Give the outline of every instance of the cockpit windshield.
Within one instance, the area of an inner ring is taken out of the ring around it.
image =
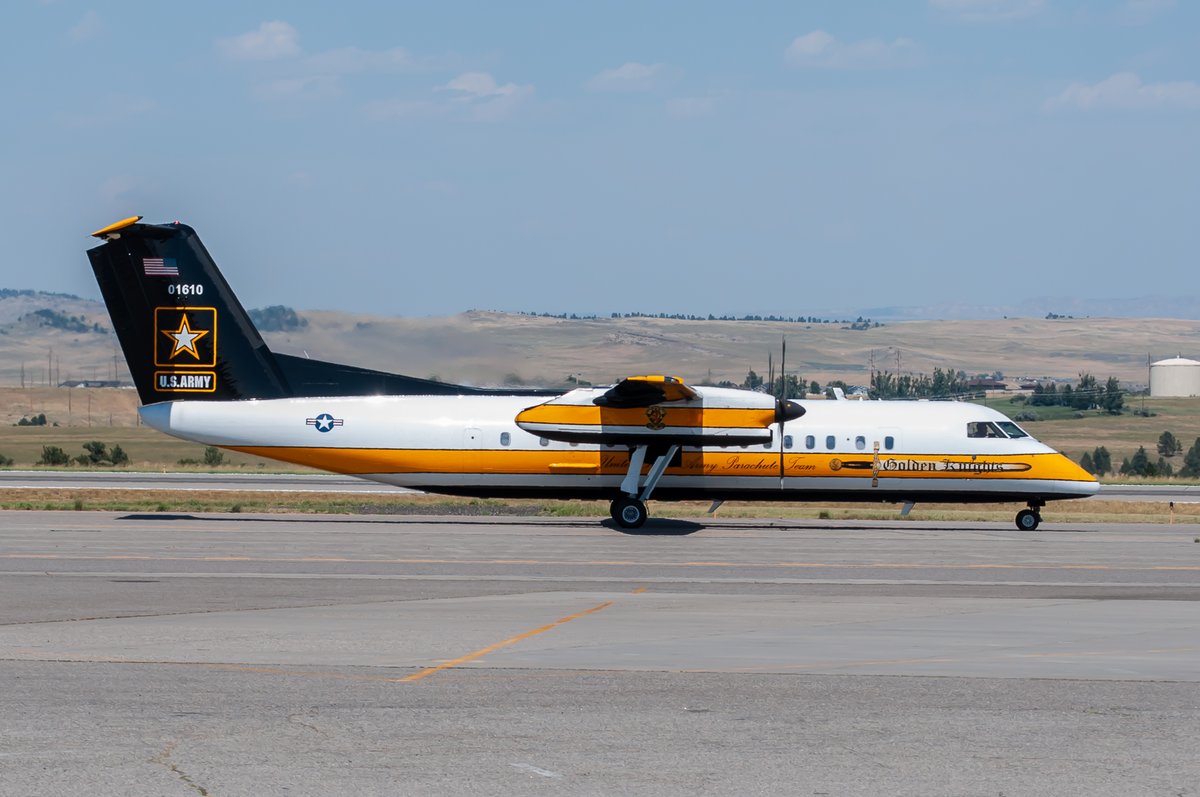
[[[1031,436],[1014,423],[1010,421],[993,422],[989,421],[978,421],[967,423],[967,437],[972,438],[988,438],[1003,439],[1010,438],[1015,439],[1029,437]]]
[[[995,423],[982,421],[968,423],[967,428],[967,436],[970,438],[1005,438],[1006,436]]]
[[[1020,438],[1029,437],[1031,436],[1016,424],[1010,421],[1002,421],[997,424],[1006,434],[1010,438]]]

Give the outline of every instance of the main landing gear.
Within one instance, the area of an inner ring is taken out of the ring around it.
[[[611,518],[624,529],[636,529],[641,527],[647,519],[646,503],[669,464],[679,450],[679,445],[673,445],[654,460],[644,482],[641,481],[641,470],[644,465],[648,449],[647,445],[640,445],[635,448],[631,454],[629,467],[620,487],[622,495],[611,502],[610,509]]]
[[[641,527],[647,519],[647,509],[643,502],[633,497],[623,496],[613,500],[610,506],[610,513],[614,521],[623,528],[634,529]]]
[[[1018,530],[1025,531],[1033,531],[1037,529],[1041,521],[1040,508],[1045,504],[1031,501],[1028,508],[1017,513],[1015,520]]]

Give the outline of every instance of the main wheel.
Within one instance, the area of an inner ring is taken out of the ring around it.
[[[1038,513],[1031,509],[1027,509],[1019,512],[1016,516],[1016,525],[1019,530],[1026,531],[1033,531],[1037,529],[1041,519]]]
[[[623,528],[634,529],[641,527],[647,519],[647,511],[644,503],[636,498],[622,497],[611,501],[610,512],[614,521]]]

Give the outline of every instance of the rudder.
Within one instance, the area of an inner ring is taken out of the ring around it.
[[[92,234],[106,242],[87,252],[142,404],[180,399],[217,400],[284,397],[292,394],[285,375],[193,229],[179,222],[162,225],[140,223],[140,217],[130,218]]]

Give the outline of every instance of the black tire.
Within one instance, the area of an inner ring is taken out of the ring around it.
[[[1040,515],[1036,512],[1030,509],[1026,509],[1019,512],[1016,516],[1016,527],[1022,531],[1033,531],[1037,529],[1041,520]]]
[[[610,509],[610,513],[614,521],[624,529],[636,529],[641,527],[647,519],[647,511],[644,503],[636,498],[623,497],[613,500]]]

